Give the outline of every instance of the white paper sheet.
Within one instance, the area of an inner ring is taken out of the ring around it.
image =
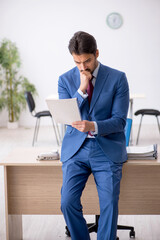
[[[56,123],[59,123],[71,125],[73,121],[80,121],[81,119],[79,108],[77,103],[77,99],[76,98],[66,99],[61,99],[47,98],[46,101],[50,112],[52,116]]]
[[[131,146],[127,147],[128,160],[129,159],[145,159],[143,160],[150,159],[157,159],[157,144],[151,144],[153,145],[145,146]]]
[[[37,157],[38,162],[39,161],[44,160],[48,161],[49,160],[58,160],[60,158],[58,150],[52,150],[54,151],[40,153]]]
[[[154,145],[150,145],[148,146],[128,146],[127,149],[127,153],[130,154],[143,154],[150,153],[154,152]]]

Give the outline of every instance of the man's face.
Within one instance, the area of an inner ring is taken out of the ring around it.
[[[99,56],[99,52],[97,49],[95,56],[94,54],[90,54],[86,53],[84,54],[78,55],[74,53],[72,55],[77,67],[78,67],[79,71],[81,72],[85,71],[89,71],[90,73],[94,73],[93,72],[98,65],[97,57]]]

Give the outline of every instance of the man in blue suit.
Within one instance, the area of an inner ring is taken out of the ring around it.
[[[85,32],[76,32],[69,42],[69,50],[74,60],[76,67],[60,76],[58,84],[59,99],[77,98],[78,105],[81,113],[82,121],[73,122],[72,126],[68,126],[62,144],[61,156],[63,175],[63,182],[61,194],[61,209],[71,235],[71,240],[90,240],[88,229],[83,215],[81,202],[80,198],[88,178],[91,173],[93,174],[99,197],[100,211],[100,216],[98,224],[97,240],[115,240],[116,238],[118,211],[118,202],[120,190],[120,182],[122,174],[122,166],[127,158],[125,136],[124,131],[128,109],[129,101],[129,90],[127,80],[124,73],[101,64],[97,59],[99,55],[96,42],[93,36]]]

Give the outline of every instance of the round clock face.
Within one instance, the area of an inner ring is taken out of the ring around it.
[[[122,16],[118,13],[114,12],[115,13],[112,13],[107,16],[107,20],[106,20],[109,27],[111,27],[113,29],[117,29],[121,27],[123,22]]]

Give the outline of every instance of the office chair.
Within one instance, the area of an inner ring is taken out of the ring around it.
[[[129,144],[131,130],[132,124],[132,119],[128,118],[127,119],[125,129],[126,142],[126,146],[130,145]],[[100,215],[95,215],[95,222],[93,223],[88,223],[87,225],[89,233],[94,232],[98,233],[97,232],[98,228],[98,222]],[[130,238],[135,238],[135,234],[134,227],[131,226],[117,225],[117,229],[120,230],[130,230],[129,234]],[[65,229],[66,227],[66,235],[70,237],[70,233],[68,228],[66,225]],[[119,240],[118,236],[117,239],[118,240]]]
[[[159,115],[160,117],[160,111],[153,109],[141,109],[135,112],[135,116],[141,115],[141,117],[139,127],[137,136],[136,145],[138,144],[140,132],[142,121],[143,116],[146,115],[155,116],[157,120],[157,121],[159,132],[160,134],[160,126],[158,118]]]
[[[59,131],[57,126],[55,126],[53,119],[50,113],[50,112],[45,110],[45,111],[36,112],[35,109],[35,102],[31,93],[31,92],[26,91],[25,94],[25,98],[27,102],[29,108],[29,112],[30,111],[32,116],[37,118],[35,127],[34,131],[33,142],[32,140],[32,145],[33,147],[36,140],[37,142],[38,132],[39,132],[40,120],[43,117],[50,117],[52,121],[54,131],[58,147],[60,144],[60,136]]]

